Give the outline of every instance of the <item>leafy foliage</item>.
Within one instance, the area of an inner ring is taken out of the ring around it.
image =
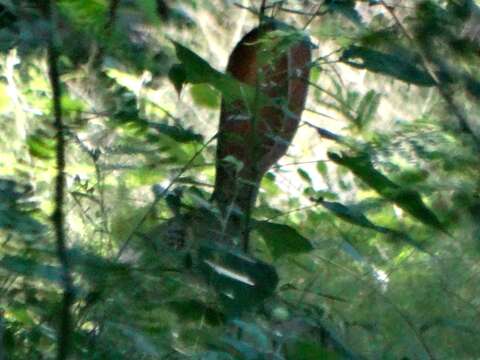
[[[48,82],[46,50],[51,29],[58,44],[62,112],[66,126],[66,230],[74,289],[71,359],[385,359],[418,358],[471,359],[480,355],[478,313],[480,238],[479,126],[478,7],[474,1],[409,0],[387,8],[383,1],[267,2],[267,12],[310,33],[316,54],[312,63],[308,104],[302,119],[309,125],[301,127],[288,153],[263,179],[258,202],[240,236],[251,235],[250,253],[222,245],[217,239],[230,235],[218,210],[209,200],[214,181],[215,143],[207,140],[217,131],[219,101],[269,102],[256,87],[242,84],[220,70],[239,33],[257,25],[258,18],[239,6],[219,0],[199,1],[128,0],[53,1],[57,23],[50,23],[40,1],[0,1],[0,221],[0,358],[15,360],[55,358],[64,274],[55,249],[51,218],[54,207],[55,143],[52,128],[52,90]],[[275,48],[287,47],[297,34],[286,32],[279,42],[267,44]],[[240,168],[243,164],[233,157],[226,160]],[[202,214],[202,224],[192,214]],[[230,216],[239,216],[233,206]]]

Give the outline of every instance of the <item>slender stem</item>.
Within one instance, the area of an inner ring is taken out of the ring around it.
[[[116,19],[116,15],[118,7],[120,1],[118,0],[111,0],[109,6],[109,10],[107,22],[105,24],[105,30],[109,33],[111,32]]]
[[[67,359],[70,348],[72,325],[71,307],[74,300],[74,295],[72,278],[70,268],[65,230],[65,216],[64,212],[65,196],[65,167],[66,163],[65,158],[65,149],[66,145],[65,136],[65,127],[62,116],[61,98],[62,96],[59,71],[58,68],[58,43],[55,37],[56,24],[54,10],[51,1],[44,1],[44,9],[45,15],[50,24],[50,31],[48,41],[47,57],[48,65],[48,72],[52,93],[53,109],[56,144],[56,161],[57,173],[55,181],[55,208],[52,215],[52,219],[56,240],[56,244],[57,256],[61,266],[62,276],[63,296],[60,314],[60,321],[57,338],[57,359],[62,360]]]

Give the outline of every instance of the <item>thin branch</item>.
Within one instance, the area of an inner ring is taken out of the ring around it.
[[[65,149],[66,145],[65,136],[65,128],[62,116],[61,97],[62,97],[58,62],[59,55],[58,50],[58,42],[55,32],[57,28],[53,5],[52,1],[44,1],[44,13],[50,25],[50,31],[48,39],[47,59],[48,63],[48,72],[52,93],[53,109],[56,144],[56,161],[57,173],[55,181],[55,208],[52,215],[52,219],[56,240],[57,256],[61,266],[63,292],[63,296],[60,314],[60,322],[57,337],[57,359],[62,360],[67,359],[70,350],[72,323],[71,307],[74,300],[74,293],[67,247],[65,229],[65,216],[64,212],[65,198],[65,185],[66,181],[65,170]]]

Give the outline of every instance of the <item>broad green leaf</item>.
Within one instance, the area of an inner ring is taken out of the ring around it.
[[[220,96],[218,92],[208,84],[195,84],[190,87],[190,93],[194,102],[198,105],[203,107],[215,109],[219,108],[220,104]]]
[[[176,53],[178,58],[181,62],[185,76],[186,81],[193,84],[206,83],[214,83],[218,81],[222,77],[222,73],[210,66],[210,64],[195,53],[186,47],[177,42],[173,41],[175,48]]]
[[[362,154],[355,156],[348,156],[345,154],[340,155],[329,152],[328,155],[331,160],[340,165],[347,167],[358,177],[382,196],[395,204],[412,216],[423,223],[436,229],[448,234],[442,223],[438,219],[434,213],[425,205],[419,193],[413,190],[402,188],[393,182],[374,168],[367,154]]]
[[[388,199],[392,201],[398,206],[405,211],[425,224],[442,231],[448,234],[448,233],[444,227],[440,222],[436,216],[424,203],[419,193],[413,190],[405,189],[398,190],[394,190],[388,198]]]
[[[287,225],[274,223],[266,221],[256,221],[255,224],[254,230],[257,230],[265,241],[273,256],[276,259],[286,255],[304,253],[313,250],[313,247],[310,241],[293,228]]]
[[[367,70],[394,78],[402,81],[420,86],[434,86],[435,82],[427,72],[422,67],[419,62],[410,57],[405,56],[400,53],[390,54],[381,52],[363,47],[351,46],[342,53],[341,61],[353,67]]]
[[[184,85],[187,79],[186,78],[186,73],[183,65],[181,64],[174,64],[170,69],[168,73],[169,80],[172,82],[178,95],[180,95]]]
[[[357,209],[353,207],[349,207],[337,202],[330,202],[322,200],[317,200],[322,206],[341,219],[354,225],[366,228],[387,235],[390,240],[402,241],[422,251],[425,251],[424,247],[420,244],[412,239],[405,233],[392,229],[374,224],[362,213]]]
[[[359,154],[355,156],[348,156],[342,152],[341,156],[337,154],[329,152],[328,155],[329,159],[338,164],[346,167],[352,171],[355,175],[384,197],[392,189],[399,189],[399,186],[394,183],[381,173],[374,169],[374,168],[370,161],[368,154]]]
[[[246,103],[248,107],[253,108],[255,104],[261,106],[271,102],[269,98],[263,94],[256,94],[255,88],[239,81],[228,74],[223,74],[212,67],[203,59],[185,46],[173,41],[178,59],[181,61],[181,65],[176,65],[173,75],[170,76],[177,90],[185,83],[198,84],[209,84],[219,91],[222,95],[224,100],[229,102],[240,101]],[[180,83],[184,73],[184,82]]]
[[[328,210],[341,219],[354,225],[355,225],[373,230],[383,233],[387,232],[387,229],[376,225],[369,220],[364,214],[351,207],[348,207],[340,203],[336,202],[330,202],[322,200],[316,201],[321,204],[324,208]]]

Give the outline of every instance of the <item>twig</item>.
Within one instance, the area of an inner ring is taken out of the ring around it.
[[[118,0],[111,0],[109,6],[109,10],[107,22],[106,22],[104,27],[105,31],[109,33],[109,36],[111,32],[116,19],[116,17],[118,6],[120,1]]]

